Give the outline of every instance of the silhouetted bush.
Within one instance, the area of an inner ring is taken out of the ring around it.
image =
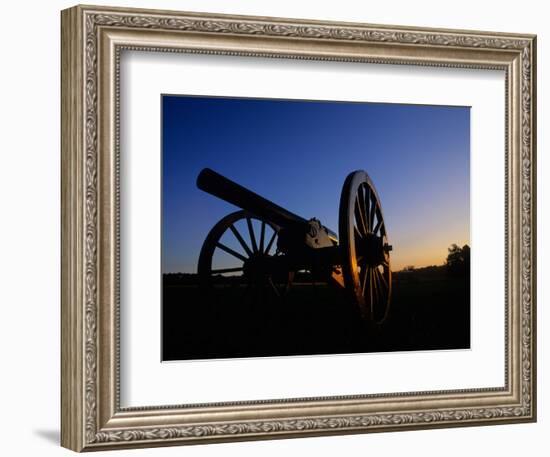
[[[446,261],[446,265],[447,271],[450,275],[457,276],[469,276],[470,272],[470,248],[467,244],[461,247],[456,244],[452,244],[448,249],[448,255]]]

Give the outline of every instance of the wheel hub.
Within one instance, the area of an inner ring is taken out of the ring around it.
[[[271,273],[269,266],[269,260],[270,256],[262,253],[257,253],[252,256],[245,261],[243,267],[244,275],[253,281],[264,280],[268,277]]]
[[[385,262],[387,252],[391,251],[392,247],[385,243],[383,238],[370,233],[365,236],[357,240],[356,249],[357,247],[357,256],[364,259],[369,266],[377,266]]]

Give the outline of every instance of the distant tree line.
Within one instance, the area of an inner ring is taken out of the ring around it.
[[[199,275],[195,273],[184,273],[178,272],[176,273],[163,273],[162,277],[164,285],[172,286],[183,285],[197,285],[199,282]],[[227,275],[217,274],[212,277],[212,280],[216,283],[232,283],[242,281],[242,274],[237,274]],[[297,283],[302,282],[313,282],[313,277],[310,271],[299,271],[294,273],[293,282]]]
[[[163,285],[193,285],[197,283],[197,275],[193,273],[163,273]]]
[[[470,272],[470,248],[467,244],[461,247],[456,244],[452,244],[448,249],[447,256],[444,265],[433,265],[419,268],[412,265],[407,265],[401,271],[394,272],[397,277],[418,278],[436,277],[448,276],[469,278]]]

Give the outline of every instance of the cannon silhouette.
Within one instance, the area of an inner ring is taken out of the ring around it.
[[[197,183],[198,188],[243,209],[229,214],[216,223],[207,236],[201,249],[198,265],[198,272],[201,283],[205,286],[212,286],[220,275],[240,275],[248,286],[268,286],[278,295],[284,294],[291,285],[296,272],[307,270],[313,279],[332,283],[344,289],[350,299],[359,309],[365,321],[380,323],[386,319],[390,303],[392,286],[388,237],[379,197],[371,180],[365,171],[357,170],[348,175],[342,188],[339,211],[339,237],[315,218],[307,220],[266,199],[206,167],[198,174]],[[218,249],[234,260],[235,266],[213,269],[213,259]],[[231,247],[223,239],[231,236],[236,246]],[[238,244],[242,249],[234,249]]]

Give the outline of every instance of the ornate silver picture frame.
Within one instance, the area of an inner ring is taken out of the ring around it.
[[[536,36],[530,35],[405,27],[86,6],[78,6],[62,11],[62,97],[61,104],[62,244],[61,445],[76,451],[161,446],[275,438],[527,422],[536,421],[536,90]],[[426,391],[376,393],[359,391],[352,395],[288,398],[179,404],[177,397],[170,405],[129,407],[121,406],[120,349],[120,261],[120,143],[120,62],[122,53],[129,51],[279,58],[282,66],[289,59],[377,64],[387,64],[503,71],[504,75],[504,140],[505,170],[495,169],[493,173],[504,173],[505,226],[504,265],[504,343],[503,386]]]

